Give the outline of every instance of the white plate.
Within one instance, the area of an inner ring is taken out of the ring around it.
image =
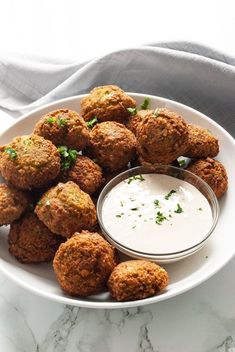
[[[175,111],[182,115],[187,122],[194,123],[211,130],[213,134],[217,136],[220,142],[220,152],[218,159],[223,162],[227,170],[229,179],[229,189],[227,193],[220,202],[221,210],[219,221],[217,226],[212,236],[204,248],[188,258],[178,262],[164,266],[170,274],[170,283],[166,292],[159,295],[142,300],[127,302],[117,302],[112,299],[108,293],[91,296],[84,299],[78,298],[74,298],[64,294],[57,283],[52,269],[51,264],[29,265],[21,264],[17,261],[8,253],[7,244],[7,236],[8,228],[3,226],[0,230],[0,270],[16,282],[25,288],[35,293],[58,302],[78,306],[93,308],[123,308],[139,306],[165,300],[186,291],[208,279],[220,269],[233,257],[235,250],[235,238],[234,234],[235,222],[234,210],[235,188],[233,186],[235,175],[235,142],[231,136],[221,127],[209,118],[193,109],[179,103],[162,98],[150,96],[151,100],[151,108],[166,107]],[[4,145],[17,135],[22,135],[31,133],[36,121],[44,114],[52,110],[63,108],[68,108],[79,111],[80,109],[80,101],[83,96],[78,96],[57,101],[42,107],[24,116],[5,132],[0,136],[0,145]],[[146,95],[138,94],[129,94],[140,104]]]

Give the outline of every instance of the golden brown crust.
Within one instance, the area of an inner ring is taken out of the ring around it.
[[[203,179],[212,189],[217,197],[218,198],[219,198],[227,191],[228,185],[228,179],[225,167],[223,166],[221,162],[218,161],[208,157],[209,158],[203,159],[199,159],[192,162],[186,170],[190,171]]]
[[[216,156],[219,152],[219,146],[218,139],[211,134],[208,130],[202,128],[202,127],[191,124],[188,124],[189,136],[188,150],[185,152],[184,156],[186,156],[192,158],[203,158],[210,157],[212,158]]]
[[[81,233],[75,233],[70,239],[60,246],[54,258],[53,265],[57,278],[62,289],[67,293],[73,296],[85,297],[102,291],[105,287],[108,277],[117,263],[116,253],[114,248],[97,233],[91,233],[84,231]]]
[[[112,297],[119,301],[123,301],[143,299],[154,295],[164,290],[168,284],[169,278],[167,272],[161,267],[154,263],[143,260],[130,260],[119,264],[115,267],[108,281],[108,287]]]
[[[136,149],[136,141],[135,137],[132,132],[128,130],[125,126],[119,123],[115,122],[107,121],[109,122],[104,122],[97,125],[93,128],[90,134],[90,138],[89,147],[86,152],[92,157],[97,160],[98,164],[110,171],[113,172],[120,170],[125,167],[128,163],[130,161],[134,158]]]
[[[35,211],[40,220],[54,233],[70,238],[75,231],[90,230],[94,228],[97,220],[95,207],[89,195],[81,190],[79,186],[70,180],[68,183],[60,183],[56,186],[48,190],[42,197],[36,206]]]
[[[140,110],[134,115],[129,117],[127,122],[126,127],[134,133],[135,136],[137,132],[137,129],[139,125],[142,121],[146,117],[150,115],[154,112],[154,110],[150,110],[149,109],[145,110]]]
[[[47,262],[52,260],[59,246],[62,242],[63,238],[54,234],[38,219],[36,215],[32,213],[27,213],[24,217],[17,221],[12,224],[10,230],[8,238],[9,252],[18,260],[23,263],[34,263]]]
[[[6,146],[1,156],[0,171],[3,177],[11,184],[17,188],[22,189],[29,189],[42,187],[47,185],[49,182],[57,177],[60,171],[60,155],[56,148],[49,140],[45,140],[43,137],[35,135],[30,135],[28,136],[23,136],[14,138],[13,141]],[[16,151],[16,155],[13,159],[6,151],[10,149]]]
[[[76,161],[68,171],[63,173],[61,177],[63,182],[72,181],[76,183],[82,190],[90,195],[94,193],[100,188],[104,181],[101,167],[88,157],[82,155],[78,155]]]
[[[3,225],[7,225],[20,218],[20,217],[24,212],[27,208],[29,204],[29,197],[21,191],[18,190],[10,186],[8,186],[4,184],[0,184],[0,226]]]
[[[101,122],[108,121],[115,121],[125,123],[130,114],[126,108],[132,108],[136,107],[136,103],[134,99],[127,95],[123,90],[118,87],[114,85],[108,85],[106,86],[95,87],[90,93],[90,94],[81,101],[81,113],[85,120],[85,122],[95,117]]]
[[[60,109],[58,110],[52,111],[43,116],[37,123],[34,129],[34,134],[41,136],[50,141],[57,146],[61,145],[65,145],[69,148],[75,149],[79,151],[85,148],[88,142],[89,138],[89,131],[84,120],[77,112],[67,109]]]
[[[188,128],[183,118],[176,113],[164,108],[159,108],[147,116],[138,124],[137,133],[137,149],[140,155],[140,158],[150,163],[158,163],[169,164],[180,156],[184,154],[188,146]]]

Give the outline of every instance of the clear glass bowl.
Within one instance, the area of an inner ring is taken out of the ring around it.
[[[104,188],[100,194],[97,204],[97,217],[102,231],[107,240],[123,253],[134,258],[145,259],[165,263],[182,259],[194,253],[203,247],[213,232],[217,223],[219,214],[219,206],[218,201],[213,191],[208,184],[203,181],[200,177],[184,169],[168,165],[155,165],[153,166],[140,166],[133,168],[121,173],[112,179]],[[203,239],[191,247],[180,251],[168,253],[155,253],[151,254],[137,251],[122,244],[115,240],[110,232],[105,228],[102,216],[102,210],[105,198],[111,190],[114,187],[122,181],[130,177],[141,174],[149,174],[151,173],[168,175],[176,178],[181,179],[189,183],[198,189],[206,198],[211,208],[212,218],[212,223],[209,231],[205,235]]]

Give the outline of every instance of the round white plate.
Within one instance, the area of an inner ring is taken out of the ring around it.
[[[220,153],[218,158],[225,166],[227,170],[229,179],[229,188],[227,193],[220,202],[221,211],[218,224],[213,234],[205,247],[191,256],[178,262],[163,266],[169,271],[170,283],[167,289],[164,293],[142,300],[127,302],[117,302],[112,299],[108,293],[104,293],[88,297],[83,299],[71,297],[63,293],[56,281],[51,264],[29,265],[25,264],[21,264],[13,257],[8,253],[7,238],[8,228],[3,226],[0,230],[0,270],[13,280],[25,288],[37,294],[61,303],[91,308],[122,308],[133,307],[152,303],[164,300],[182,293],[192,288],[206,280],[214,274],[226,264],[233,257],[235,250],[235,238],[234,234],[235,222],[234,210],[235,188],[233,186],[235,175],[235,142],[231,136],[221,127],[209,118],[195,110],[179,103],[158,97],[150,96],[151,100],[151,108],[166,107],[177,112],[184,117],[187,122],[193,123],[209,129],[220,140]],[[77,96],[60,100],[37,109],[21,118],[0,136],[0,145],[8,143],[13,137],[31,133],[36,122],[42,115],[52,110],[63,108],[67,108],[80,111],[80,101],[83,96]],[[142,94],[129,94],[137,101],[138,106],[146,96]]]

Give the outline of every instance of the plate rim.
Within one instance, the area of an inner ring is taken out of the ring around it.
[[[55,302],[75,306],[94,309],[109,309],[132,308],[164,301],[184,293],[190,290],[208,280],[225,266],[235,256],[235,248],[234,251],[224,260],[222,265],[218,265],[212,270],[201,276],[196,282],[192,280],[185,286],[177,288],[172,292],[166,290],[164,293],[141,300],[123,302],[111,301],[106,302],[84,301],[74,297],[60,296],[55,293],[49,293],[34,287],[21,279],[20,277],[16,277],[11,271],[1,265],[2,259],[0,256],[0,271],[14,282],[28,291],[47,299],[51,300]],[[127,92],[128,95],[140,98],[145,98],[146,96],[150,98],[156,99],[160,102],[174,104],[202,117],[204,120],[208,121],[223,133],[235,147],[235,140],[223,127],[206,115],[199,111],[185,104],[169,99],[162,97],[149,94]],[[0,139],[12,129],[33,114],[39,112],[43,109],[50,108],[51,106],[63,103],[68,103],[77,99],[81,99],[89,94],[81,94],[59,99],[46,104],[44,104],[23,115],[14,122],[0,134]]]

